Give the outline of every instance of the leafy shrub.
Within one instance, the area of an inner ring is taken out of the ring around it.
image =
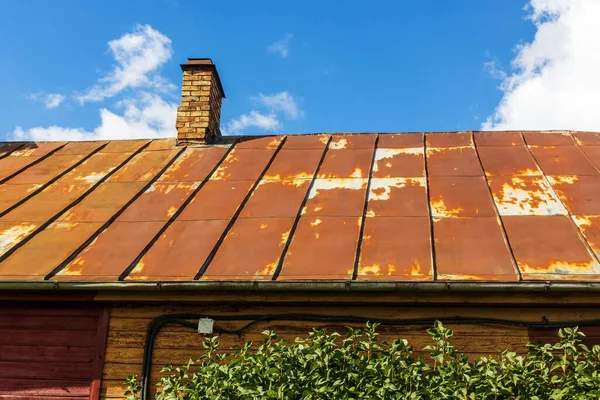
[[[576,328],[560,329],[557,344],[529,344],[527,354],[522,356],[506,350],[496,358],[482,357],[470,362],[464,354],[458,354],[448,339],[454,334],[437,321],[432,329],[427,330],[434,342],[423,349],[430,352],[430,361],[413,355],[413,349],[406,340],[396,340],[392,343],[379,342],[375,324],[367,324],[366,329],[349,329],[344,339],[337,333],[328,334],[325,329],[315,329],[305,338],[297,338],[293,343],[278,339],[273,331],[264,331],[265,339],[257,349],[251,342],[229,354],[219,351],[218,337],[206,338],[203,344],[206,351],[198,360],[181,367],[167,366],[161,370],[165,375],[158,384],[159,390],[155,397],[161,400],[184,399],[312,399],[539,399],[600,399],[600,346],[595,346],[590,350],[580,342],[584,334]],[[136,377],[128,377],[127,399],[134,400],[139,389]]]

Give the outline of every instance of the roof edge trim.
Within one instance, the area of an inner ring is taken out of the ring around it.
[[[314,291],[359,292],[405,292],[414,291],[437,292],[471,292],[480,291],[513,292],[600,292],[600,282],[510,282],[506,283],[496,282],[408,282],[346,281],[205,281],[177,282],[84,282],[32,281],[5,281],[0,283],[0,290],[109,290],[142,291],[154,290],[167,291],[189,290],[208,291],[222,290],[233,291],[295,291],[299,292]]]

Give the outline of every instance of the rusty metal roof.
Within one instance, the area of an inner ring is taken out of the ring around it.
[[[177,147],[173,139],[98,142],[0,143],[0,282],[131,282],[290,281],[493,282],[600,281],[600,134],[591,132],[509,132],[483,132],[331,134],[251,137],[199,147]]]

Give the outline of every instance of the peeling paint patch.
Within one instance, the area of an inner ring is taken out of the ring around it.
[[[444,200],[441,196],[435,199],[431,199],[430,203],[431,207],[431,213],[433,217],[444,217],[446,218],[451,217],[455,217],[459,216],[464,209],[459,207],[455,208],[448,208],[444,201]]]
[[[334,137],[331,142],[329,148],[330,149],[332,149],[337,150],[346,148],[347,144],[347,139],[343,138],[338,138]]]
[[[383,201],[391,199],[391,193],[393,188],[403,188],[408,186],[421,187],[425,187],[425,178],[378,178],[371,181],[369,196],[369,201]]]
[[[107,174],[111,172],[114,168],[107,169],[109,170],[99,172],[91,173],[85,176],[78,176],[74,178],[75,181],[92,184],[96,183],[106,176]]]
[[[585,233],[586,228],[592,226],[592,221],[590,217],[586,216],[572,216],[572,218],[580,230],[584,233]]]
[[[143,258],[137,263],[137,264],[131,272],[130,275],[138,275],[142,273],[145,266],[145,264]],[[139,275],[136,279],[140,279]]]
[[[563,205],[553,194],[543,178],[539,177],[508,177],[504,179],[496,178],[490,179],[490,187],[491,185],[494,200],[498,208],[499,214],[503,216],[514,215],[566,215],[567,213]]]
[[[572,175],[568,175],[570,176],[549,176],[547,177],[551,184],[556,185],[563,184],[567,184],[572,185],[579,180],[578,176]]]
[[[318,195],[320,191],[325,191],[337,189],[343,189],[360,190],[364,188],[367,183],[368,179],[364,178],[333,178],[331,179],[316,179],[312,187],[308,198],[311,199]]]
[[[24,239],[38,227],[36,224],[22,223],[23,224],[16,225],[0,230],[0,255],[5,253]]]
[[[322,221],[318,218],[314,219],[314,220],[310,222],[310,225],[314,227],[314,226],[318,226]]]

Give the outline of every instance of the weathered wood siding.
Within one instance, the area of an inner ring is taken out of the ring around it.
[[[350,315],[391,318],[408,318],[468,316],[537,321],[545,319],[556,321],[591,319],[600,319],[600,309],[592,304],[594,299],[584,296],[577,298],[554,298],[542,304],[543,296],[538,296],[536,304],[532,304],[532,297],[512,295],[496,297],[496,301],[483,293],[478,300],[470,298],[471,305],[463,298],[439,297],[436,302],[435,296],[407,299],[380,298],[376,303],[377,294],[373,294],[372,298],[356,296],[336,299],[332,296],[328,301],[317,301],[313,303],[283,294],[278,298],[262,299],[255,297],[236,302],[234,297],[206,303],[191,302],[187,303],[126,304],[116,303],[112,304],[101,393],[101,398],[110,399],[122,398],[124,390],[123,381],[129,375],[135,374],[140,375],[143,349],[147,326],[154,317],[164,314],[188,312],[212,315],[294,313],[307,313],[329,315]],[[536,338],[552,337],[554,333],[542,330],[529,331],[525,328],[487,325],[452,325],[455,335],[453,342],[459,350],[473,356],[496,354],[505,349],[524,351],[531,335]],[[159,371],[163,365],[170,362],[183,363],[196,358],[201,354],[202,337],[192,329],[176,326],[168,326],[163,329],[155,341],[152,376],[154,383],[160,376]],[[241,336],[221,335],[222,348],[226,349],[249,340],[258,341],[263,340],[260,332],[266,329],[275,329],[279,336],[291,338],[306,335],[313,326],[325,326],[331,331],[344,329],[347,324],[320,324],[301,322],[277,321],[255,325]],[[417,351],[430,342],[424,326],[380,327],[381,339],[407,338]],[[221,327],[239,326],[246,322],[216,322]],[[591,342],[598,342],[599,329],[591,329]],[[190,301],[182,296],[181,301]]]

